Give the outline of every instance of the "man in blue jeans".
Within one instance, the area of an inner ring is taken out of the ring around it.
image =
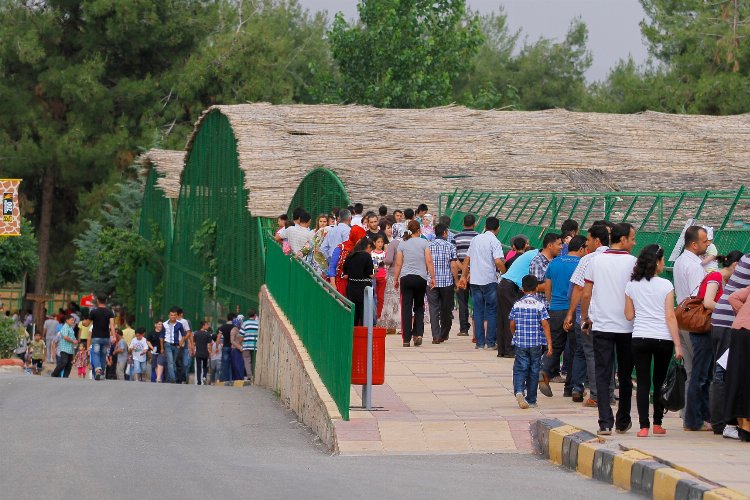
[[[106,368],[106,360],[110,345],[110,339],[115,337],[114,314],[106,305],[106,295],[97,295],[97,307],[90,311],[89,317],[91,320],[91,340],[92,352],[91,356],[92,368],[95,380],[101,380],[104,376],[104,371]]]
[[[221,374],[220,381],[226,382],[232,380],[231,375],[231,352],[232,348],[231,341],[231,332],[233,328],[232,322],[236,317],[236,313],[228,313],[227,318],[227,322],[218,328],[217,342],[219,342],[219,334],[223,340],[223,344],[221,362]]]
[[[495,217],[487,217],[485,225],[485,232],[472,239],[466,257],[464,258],[459,288],[465,288],[469,284],[474,308],[473,313],[476,344],[475,349],[496,349],[497,321],[497,278],[496,273],[505,271],[503,250],[497,236],[499,229],[499,220]],[[485,320],[487,324],[485,331]]]
[[[186,340],[186,333],[183,325],[178,319],[179,307],[173,306],[169,312],[169,320],[164,325],[163,351],[166,357],[167,373],[167,381],[171,383],[176,382],[176,364],[177,358],[180,348]]]

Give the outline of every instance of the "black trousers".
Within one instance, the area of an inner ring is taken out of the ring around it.
[[[349,281],[347,287],[347,297],[354,305],[354,326],[363,326],[364,316],[364,304],[365,288],[371,284],[363,282],[355,282]]]
[[[456,290],[456,295],[458,304],[459,326],[459,332],[468,333],[471,329],[471,325],[469,319],[469,308],[470,286],[465,288]]]
[[[551,333],[553,354],[552,357],[543,357],[541,371],[551,378],[555,365],[559,365],[559,361],[569,340],[571,343],[571,351],[575,353],[575,330],[569,332],[563,329],[563,325],[567,310],[559,310],[555,311],[549,311],[550,318],[549,323]],[[566,390],[572,390],[573,362],[571,358],[567,371],[564,388]]]
[[[510,327],[509,315],[512,308],[516,301],[521,298],[522,294],[517,285],[512,281],[502,278],[497,287],[498,306],[497,333],[498,355],[501,356],[514,354],[515,350],[511,340],[513,336]]]
[[[653,382],[655,395],[653,399],[653,419],[654,425],[661,425],[664,413],[664,409],[658,396],[664,381],[672,355],[674,347],[674,341],[644,338],[632,338],[632,345],[633,359],[635,367],[637,383],[636,399],[640,428],[650,428],[649,413],[650,388]],[[653,378],[651,372],[651,365],[653,359]]]
[[[412,337],[422,337],[424,332],[424,302],[427,285],[427,281],[418,275],[407,275],[401,277],[399,281],[401,293],[401,318],[403,343],[411,342]]]
[[[427,291],[427,297],[430,313],[430,321],[432,336],[434,340],[444,340],[448,339],[450,330],[452,325],[452,313],[454,302],[454,290],[452,285],[444,287],[436,287]]]
[[[625,429],[631,422],[632,373],[634,366],[632,348],[632,333],[592,331],[595,360],[596,383],[598,397],[599,427],[608,429],[615,428],[621,430]],[[616,418],[613,414],[608,398],[602,396],[610,393],[611,376],[615,361],[615,355],[617,360],[617,373],[619,384],[619,399]]]
[[[64,378],[68,378],[71,372],[74,355],[65,352],[61,352],[57,362],[56,366],[51,375],[53,377],[60,377],[61,372]]]
[[[208,377],[208,358],[200,357],[196,356],[196,378],[198,386],[203,384],[203,379]]]

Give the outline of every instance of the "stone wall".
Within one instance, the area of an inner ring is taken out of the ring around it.
[[[335,403],[320,378],[305,348],[302,344],[294,329],[264,285],[259,293],[260,329],[256,363],[255,384],[275,391],[283,403],[295,412],[300,421],[311,428],[331,451],[338,452],[338,447],[333,422],[342,418]]]

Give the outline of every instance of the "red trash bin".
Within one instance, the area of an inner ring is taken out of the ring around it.
[[[354,329],[352,361],[352,378],[351,383],[355,385],[365,385],[367,382],[367,327],[355,326]],[[373,385],[380,385],[384,384],[385,361],[385,348],[386,328],[374,327],[373,332],[372,380]]]

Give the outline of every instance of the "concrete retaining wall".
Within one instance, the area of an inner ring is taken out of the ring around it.
[[[342,418],[335,403],[320,378],[305,348],[302,344],[294,329],[264,285],[259,295],[260,311],[260,331],[256,362],[255,385],[266,387],[276,392],[284,404],[294,411],[300,421],[311,428],[331,451],[339,452],[333,422]]]

